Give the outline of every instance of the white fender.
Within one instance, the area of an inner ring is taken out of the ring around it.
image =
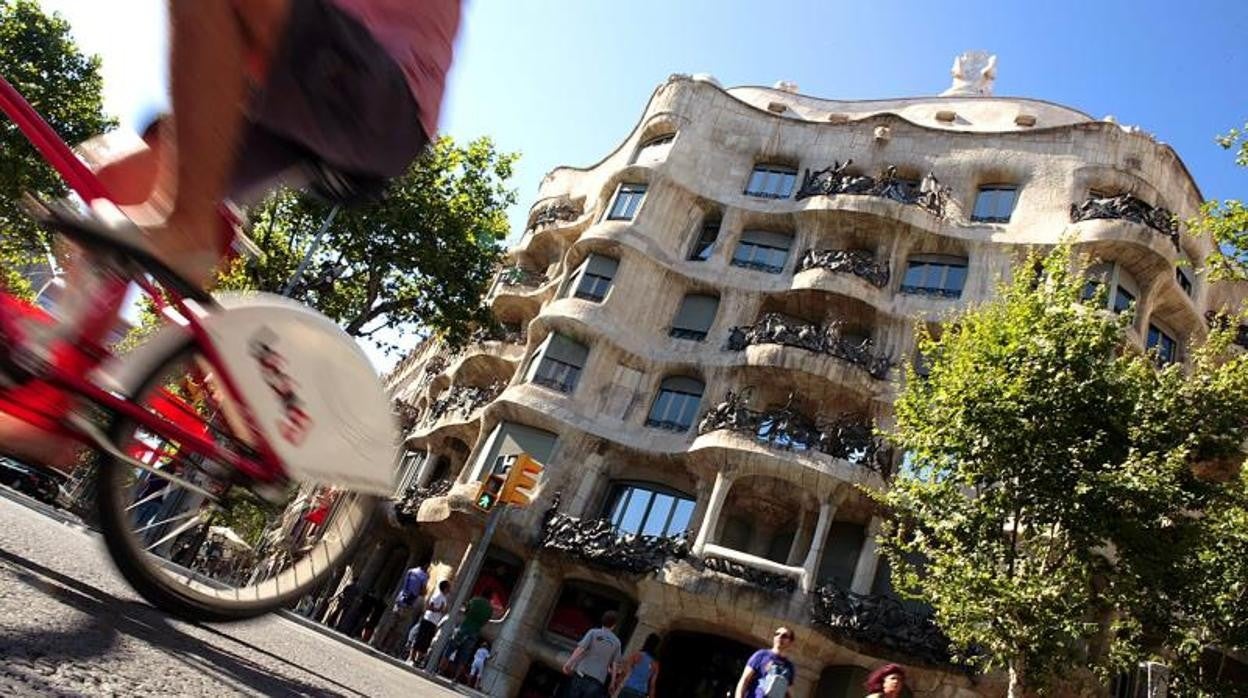
[[[201,320],[219,354],[266,437],[294,480],[343,486],[356,491],[385,495],[393,493],[399,431],[378,374],[356,342],[329,319],[288,298],[262,293],[230,293],[217,297],[222,310],[214,310]],[[131,397],[141,388],[140,381],[192,340],[188,328],[170,323],[135,350],[98,368],[92,379],[104,389]]]

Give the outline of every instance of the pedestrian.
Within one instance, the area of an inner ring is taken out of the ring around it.
[[[438,628],[445,618],[449,605],[449,593],[451,586],[450,581],[444,579],[439,582],[437,591],[427,602],[425,611],[419,624],[413,627],[413,631],[409,634],[411,649],[409,655],[409,663],[418,666],[429,650],[430,645]]]
[[[464,618],[453,634],[439,668],[439,672],[455,681],[463,681],[467,672],[483,628],[492,618],[494,609],[489,600],[482,596],[474,596],[463,606]]]
[[[468,679],[468,686],[475,689],[479,688],[479,686],[485,663],[491,655],[489,641],[482,639],[479,643],[476,652],[474,653]]]
[[[901,698],[905,689],[905,673],[901,666],[894,664],[887,664],[872,672],[864,683],[864,687],[868,694],[867,698]]]
[[[565,692],[565,698],[608,698],[609,688],[618,674],[622,649],[621,642],[614,632],[619,619],[617,611],[608,611],[601,617],[601,625],[586,632],[563,667],[563,672],[572,677]]]
[[[618,687],[617,698],[654,698],[656,694],[655,688],[659,672],[659,663],[657,659],[660,636],[652,633],[647,636],[641,649],[631,655],[624,661],[620,674],[624,678]]]
[[[370,591],[366,597],[362,614],[363,620],[359,633],[358,639],[365,643],[369,643],[376,628],[386,609],[386,604],[382,597],[376,593]]]
[[[333,607],[327,624],[340,631],[345,631],[355,610],[355,606],[361,594],[362,588],[353,577],[350,582],[335,596],[332,603]]]
[[[771,648],[758,650],[748,660],[736,687],[734,698],[788,698],[791,694],[791,689],[796,673],[795,667],[787,655],[788,649],[792,646],[795,637],[792,629],[782,626],[775,631]]]

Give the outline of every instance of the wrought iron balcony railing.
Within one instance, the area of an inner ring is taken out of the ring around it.
[[[642,574],[659,571],[668,560],[685,559],[689,553],[688,543],[684,536],[662,537],[621,533],[606,520],[584,520],[557,512],[558,500],[557,496],[555,502],[544,518],[539,546],[545,549],[557,551],[570,555],[592,566],[608,570]]]
[[[1141,224],[1151,228],[1169,239],[1177,251],[1179,247],[1179,235],[1177,217],[1165,207],[1153,206],[1130,194],[1122,194],[1110,197],[1090,197],[1081,203],[1072,203],[1070,211],[1071,221],[1077,222],[1095,219],[1121,219]]]
[[[536,288],[546,283],[549,279],[542,273],[521,268],[517,266],[509,266],[500,269],[497,276],[499,284],[503,286],[530,288]]]
[[[526,232],[531,232],[541,227],[561,222],[567,222],[577,219],[583,212],[582,208],[566,202],[554,202],[532,212]]]
[[[424,418],[424,424],[433,424],[445,417],[454,415],[466,418],[480,407],[491,401],[499,395],[505,387],[505,383],[498,381],[486,387],[466,386],[453,386],[447,392],[446,396],[433,401],[430,406]]]
[[[855,340],[842,336],[842,324],[836,323],[823,327],[810,323],[795,322],[777,313],[769,313],[762,316],[754,325],[733,327],[729,333],[726,349],[730,351],[740,351],[751,345],[776,344],[795,347],[831,356],[863,368],[875,379],[885,379],[891,366],[890,358],[873,354],[874,345],[871,339]]]
[[[888,263],[877,263],[873,254],[864,250],[817,250],[811,249],[806,251],[800,259],[797,268],[798,272],[818,268],[840,273],[852,273],[878,288],[886,287],[889,283],[890,275]]]
[[[452,487],[452,481],[443,479],[433,482],[423,487],[412,485],[395,504],[396,517],[401,521],[407,523],[414,522],[420,506],[424,501],[437,497],[444,496],[449,493]]]
[[[812,172],[809,168],[805,171],[802,183],[795,198],[799,200],[815,196],[845,194],[880,197],[904,204],[915,205],[939,218],[944,218],[950,196],[948,187],[940,184],[934,174],[930,172],[918,183],[899,178],[896,166],[888,166],[876,177],[848,172],[852,159],[842,164],[838,160],[830,167]]]
[[[930,615],[909,610],[896,597],[881,595],[860,595],[828,583],[813,590],[814,600],[811,614],[813,623],[833,636],[906,656],[927,664],[946,664],[950,662],[949,640],[933,622]]]
[[[792,394],[784,406],[762,411],[751,410],[748,405],[752,388],[747,388],[740,393],[729,391],[724,401],[710,408],[699,423],[698,434],[704,434],[719,430],[729,430],[747,435],[774,448],[787,451],[817,451],[869,469],[887,477],[891,468],[891,453],[884,441],[875,435],[873,426],[869,419],[855,415],[842,414],[832,419],[816,421],[799,412],[793,405]]]

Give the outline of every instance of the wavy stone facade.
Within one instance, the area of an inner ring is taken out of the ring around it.
[[[500,324],[454,355],[426,343],[388,377],[395,397],[415,407],[396,516],[351,572],[390,593],[408,563],[430,560],[435,578],[452,574],[483,524],[469,504],[477,482],[512,453],[526,449],[547,465],[538,500],[531,508],[508,512],[490,554],[511,613],[489,631],[495,650],[482,688],[499,696],[545,695],[587,619],[612,606],[624,612],[627,649],[637,649],[650,631],[665,636],[663,695],[722,695],[741,669],[742,653],[768,644],[776,625],[795,628],[796,696],[845,697],[868,669],[888,660],[907,664],[919,696],[999,695],[993,679],[972,680],[947,665],[942,640],[917,605],[896,602],[872,541],[881,517],[857,486],[880,487],[898,458],[871,437],[871,424],[888,426],[904,363],[914,361],[915,322],[938,328],[953,312],[986,299],[1029,247],[1067,240],[1106,263],[1094,270],[1113,304],[1127,294],[1136,304],[1132,343],[1177,346],[1206,332],[1206,312],[1239,301],[1227,288],[1211,288],[1197,272],[1210,248],[1202,240],[1176,235],[1173,221],[1194,215],[1202,197],[1175,151],[1146,134],[1039,100],[970,95],[841,103],[798,95],[792,87],[723,89],[711,78],[674,75],[656,89],[638,124],[616,151],[589,168],[558,168],[544,178],[527,228],[487,300]]]

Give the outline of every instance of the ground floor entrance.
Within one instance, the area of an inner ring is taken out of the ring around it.
[[[673,632],[664,637],[661,653],[661,670],[657,690],[660,696],[679,696],[691,698],[720,698],[731,697],[746,663],[756,648],[731,639],[711,634],[692,632]]]

